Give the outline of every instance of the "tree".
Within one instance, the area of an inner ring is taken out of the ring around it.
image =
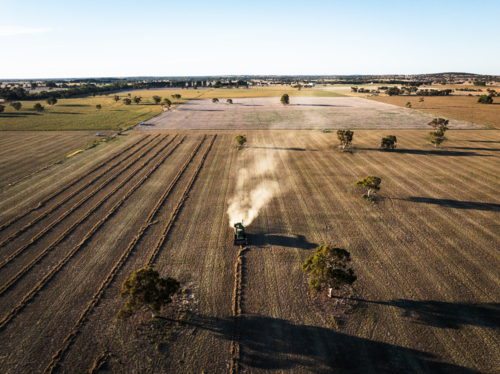
[[[347,265],[350,261],[350,254],[347,250],[330,246],[331,245],[324,245],[316,248],[316,252],[303,263],[301,267],[303,272],[310,275],[309,286],[312,291],[320,291],[322,287],[327,286],[329,289],[329,297],[332,297],[332,290],[341,288],[342,286],[351,285],[355,282],[357,278],[354,274],[354,271],[350,268],[346,270]]]
[[[35,103],[37,104],[34,104],[33,108],[36,112],[40,113],[40,112],[44,111],[44,106],[43,106],[39,103]]]
[[[284,105],[288,105],[289,103],[289,95],[287,94],[283,94],[280,100],[280,102]]]
[[[386,94],[388,94],[390,96],[396,95],[400,95],[401,91],[398,87],[393,87],[389,88],[386,92]]]
[[[449,129],[448,128],[449,120],[447,120],[443,118],[436,118],[427,124],[430,126],[434,128],[434,130],[438,130],[443,132],[444,135],[444,132]]]
[[[420,97],[419,102],[422,103],[424,102],[424,98],[422,97]]]
[[[365,188],[367,189],[367,196],[363,195],[363,197],[370,199],[373,197],[371,195],[380,190],[380,187],[381,179],[377,177],[373,176],[368,176],[363,179],[355,182],[355,186]]]
[[[31,89],[36,89],[38,86],[38,84],[34,82],[32,82],[31,84],[30,82]]]
[[[158,316],[162,306],[172,302],[172,296],[180,289],[180,283],[176,280],[170,277],[166,279],[160,277],[158,272],[149,267],[138,270],[129,276],[122,285],[119,297],[128,299],[123,307],[119,311],[117,317],[120,319],[126,319],[131,317],[133,313],[143,307],[149,308],[153,318]]]
[[[91,96],[95,98],[95,93],[91,93]]]
[[[339,140],[341,149],[345,151],[345,148],[351,145],[353,138],[353,131],[347,130],[338,130],[337,132],[337,136]]]
[[[122,101],[123,101],[125,105],[130,105],[132,101],[131,99],[127,97],[127,98],[122,99]]]
[[[13,102],[9,104],[11,105],[9,106],[11,106],[17,111],[19,111],[21,109],[22,105],[20,102]]]
[[[96,107],[97,110],[101,110],[101,108],[102,108],[100,104],[97,104]]]
[[[232,99],[227,99],[226,102],[230,104],[234,104],[233,103]]]
[[[181,95],[179,94],[175,94],[170,96],[175,99],[180,99],[181,97]]]
[[[0,113],[3,113],[5,108],[5,106],[1,105],[0,106]]]
[[[117,102],[121,99],[120,98],[118,95],[114,95],[113,98],[114,101]]]
[[[54,97],[50,96],[52,97],[50,97],[45,100],[47,104],[51,105],[52,106],[56,104],[58,100]]]
[[[481,95],[478,99],[478,103],[485,104],[492,104],[493,102],[493,97],[490,95]]]
[[[141,102],[142,98],[138,96],[134,96],[133,100],[136,105],[137,105]]]
[[[247,141],[246,136],[247,135],[237,135],[235,138],[236,141],[238,145],[237,147],[238,149],[242,149],[242,148],[246,142]]]
[[[218,98],[213,98],[212,101],[212,103],[218,103],[219,102]]]
[[[411,108],[412,106],[410,102],[407,102],[406,106],[407,108]]]
[[[387,149],[387,150],[391,149],[392,150],[396,148],[397,139],[396,136],[393,135],[389,135],[382,138],[381,145],[381,147]]]
[[[169,109],[172,104],[172,102],[167,98],[165,98],[163,102],[163,105],[167,107],[167,111]]]
[[[429,139],[431,143],[435,145],[435,147],[436,147],[441,144],[446,140],[445,134],[443,130],[438,130],[434,131],[431,131],[429,134]]]
[[[351,87],[351,92],[356,92],[354,93],[358,92],[358,88],[356,87]]]
[[[154,102],[156,105],[160,104],[160,103],[162,99],[162,98],[158,96],[154,96],[152,97],[154,101]]]

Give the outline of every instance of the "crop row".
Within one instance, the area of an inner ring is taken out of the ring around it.
[[[140,160],[147,152],[151,151],[151,149],[139,156],[129,165],[111,177],[84,197],[58,218],[30,239],[29,242],[19,248],[10,255],[3,261],[0,264],[0,268],[4,266],[11,261],[32,244],[39,239],[83,204],[110,183],[127,170],[134,164]],[[157,151],[152,157],[155,157],[158,153],[169,145],[173,140],[174,138]],[[77,226],[73,225],[71,230],[67,230],[60,238],[61,240]],[[105,198],[95,205],[92,209],[96,209],[107,199]],[[38,218],[26,225],[26,229],[38,221]],[[0,291],[0,295],[4,292],[3,287]],[[159,143],[165,139],[168,135],[161,139]],[[59,241],[59,240],[52,245],[55,246]],[[78,223],[82,221],[81,219]]]
[[[237,261],[235,267],[235,280],[233,297],[232,308],[234,325],[231,343],[231,362],[230,373],[233,374],[238,373],[239,369],[240,350],[240,346],[239,342],[240,338],[240,317],[242,312],[241,307],[242,290],[243,270],[244,261],[243,252],[247,249],[241,245],[238,255]]]
[[[136,236],[132,239],[127,248],[113,267],[108,274],[105,280],[103,281],[84,311],[83,311],[72,330],[64,340],[60,349],[54,354],[50,363],[45,370],[44,373],[52,373],[58,363],[71,344],[93,309],[100,299],[108,285],[112,282],[115,276],[121,268],[140,239],[148,227],[155,222],[152,221],[159,208],[169,193],[164,193],[160,198],[153,208]],[[184,165],[181,169],[183,172],[196,154],[201,145],[205,140],[206,136],[205,135],[195,148]],[[179,172],[167,189],[169,192],[173,186],[181,176],[182,172]],[[199,169],[194,173],[197,174]]]
[[[214,135],[204,154],[191,178],[182,195],[169,220],[164,228],[163,232],[155,246],[147,263],[147,266],[152,266],[161,247],[175,219],[193,184],[214,142],[217,135]],[[184,168],[187,166],[186,164]]]
[[[86,173],[84,173],[79,177],[65,186],[55,191],[50,195],[42,200],[34,207],[30,208],[26,211],[14,217],[5,223],[0,226],[0,231],[11,225],[31,212],[39,208],[44,204],[66,190],[74,185],[95,171],[112,161],[133,147],[137,145],[149,137],[151,135],[148,135],[133,144],[105,161],[96,166]],[[159,134],[151,140],[145,144],[148,144],[155,138],[160,135]]]
[[[80,243],[73,247],[61,261],[35,285],[35,287],[21,300],[19,304],[4,317],[0,322],[0,329],[6,326],[6,325],[47,283],[72,257],[93,235],[100,227],[121,205],[131,194],[137,190],[140,186],[164,161],[183,141],[185,137],[185,135],[171,150],[161,157],[157,163],[125,194],[123,198],[119,200],[103,218],[95,224],[80,242]],[[159,150],[155,155],[147,160],[130,176],[118,186],[115,190],[123,185],[134,175],[149,163],[161,150]],[[90,212],[87,212],[83,218],[89,217]]]
[[[111,168],[103,171],[85,184],[72,192],[61,201],[45,212],[31,221],[26,225],[16,232],[1,242],[0,243],[0,248],[6,244],[18,236],[25,231],[30,227],[35,224],[61,206],[70,199],[75,196],[98,179],[112,170],[131,157],[153,141],[158,135],[157,135],[148,142],[144,144]],[[126,150],[130,149],[130,147],[123,151],[119,155],[123,154]],[[33,208],[33,209],[24,214],[23,216],[33,210],[38,208]],[[1,267],[5,264],[1,262],[0,267]],[[106,183],[99,188],[102,188]],[[132,147],[136,145],[135,143]],[[89,197],[93,196],[91,194]],[[73,185],[74,183],[70,184]]]
[[[72,225],[67,229],[53,242],[41,252],[27,265],[4,285],[0,289],[0,296],[46,255],[51,250],[54,248],[80,224],[96,210],[110,197],[134,176],[148,163],[169,145],[176,138],[174,137],[154,153],[150,158],[131,174],[128,176],[119,184],[92,207],[86,214],[82,216]],[[4,265],[18,255],[32,243],[37,239],[55,225],[63,220],[67,215],[73,211],[85,201],[91,197],[103,187],[116,178],[131,166],[130,164],[129,166],[112,177],[102,186],[98,188],[74,206],[67,212],[60,217],[47,228],[42,231],[34,238],[30,242],[23,246],[6,259],[1,265]],[[140,155],[134,162],[134,163],[141,159]],[[168,154],[169,154],[173,151],[171,150]]]

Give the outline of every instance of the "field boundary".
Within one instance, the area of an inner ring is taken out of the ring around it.
[[[118,157],[151,136],[152,135],[147,135],[141,139],[109,159],[101,163],[93,168],[85,174],[73,181],[69,184],[57,190],[47,197],[43,199],[33,208],[29,208],[29,210],[16,216],[0,226],[0,231],[4,229],[31,212],[39,208],[44,204],[65,190],[71,187],[83,179],[87,176]],[[158,134],[146,144],[148,144],[157,137],[161,135]]]
[[[160,158],[160,160],[126,193],[124,197],[117,202],[107,214],[107,215],[97,222],[85,236],[80,243],[73,247],[61,261],[48,273],[35,286],[20,302],[16,307],[7,314],[4,318],[0,320],[0,330],[29,302],[45,285],[70,259],[93,235],[99,228],[121,205],[125,201],[164,161],[177,147],[178,145],[182,143],[185,137],[183,137],[170,151]],[[150,162],[152,158],[148,159],[150,160],[145,161],[139,170]]]
[[[115,276],[128,258],[130,254],[148,227],[153,224],[152,220],[167,195],[163,194],[148,216],[143,226],[139,230],[138,234],[132,239],[127,248],[108,274],[107,278],[103,281],[84,311],[81,314],[70,333],[63,341],[62,346],[53,356],[51,361],[43,373],[52,373],[58,363],[64,354],[71,345],[79,330],[92,311],[99,301],[108,285],[112,282]],[[196,154],[198,150],[205,140],[206,138],[206,134],[195,148],[188,158],[185,164],[189,164]],[[181,176],[178,173],[176,180]]]

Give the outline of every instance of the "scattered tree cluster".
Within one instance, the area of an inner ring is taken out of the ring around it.
[[[352,285],[358,278],[354,275],[354,271],[350,268],[346,269],[349,262],[351,261],[350,254],[347,250],[330,246],[331,245],[324,245],[316,248],[315,253],[304,262],[301,267],[304,273],[309,275],[309,285],[311,290],[316,292],[321,290],[324,286],[329,288],[329,297],[332,297],[333,288],[337,290],[344,286]]]
[[[340,143],[340,148],[344,151],[351,145],[353,138],[354,132],[350,130],[338,130],[337,133],[337,137]]]
[[[493,102],[493,97],[490,95],[481,95],[478,99],[478,103],[485,104],[492,104]]]
[[[392,135],[389,135],[382,138],[381,143],[381,147],[387,150],[394,150],[396,147],[397,140],[396,136]]]
[[[448,120],[441,118],[436,118],[427,124],[432,127],[433,127],[434,131],[429,132],[429,139],[431,143],[435,145],[435,147],[436,147],[441,144],[446,140],[445,135],[446,130],[448,130],[448,126],[449,120]]]
[[[127,278],[122,285],[119,296],[127,299],[126,303],[119,311],[117,317],[120,319],[128,319],[138,310],[145,307],[151,312],[153,317],[157,317],[163,305],[170,303],[174,294],[180,289],[180,283],[176,280],[170,277],[166,279],[160,277],[158,272],[148,267],[136,271]]]

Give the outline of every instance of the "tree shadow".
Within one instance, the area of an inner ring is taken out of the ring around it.
[[[295,324],[287,320],[254,314],[244,314],[239,320],[240,365],[249,370],[306,370],[316,373],[330,373],[334,371],[344,373],[363,373],[368,367],[370,372],[379,373],[441,373],[478,374],[478,371],[449,363],[439,362],[439,357],[431,353],[345,334],[324,327]],[[219,318],[204,316],[199,316],[186,323],[201,329],[211,331],[222,339],[231,340],[234,333],[235,317]]]
[[[500,151],[500,149],[490,148],[479,148],[461,147],[449,147],[447,148],[458,149],[470,150],[479,151],[491,151],[496,152]]]
[[[500,143],[500,141],[490,141],[474,140],[468,140],[468,142],[473,142],[488,143]]]
[[[260,149],[268,149],[279,150],[298,151],[318,151],[314,149],[296,148],[291,148],[273,147],[249,147],[247,148]]]
[[[351,107],[353,106],[342,105],[338,105],[320,104],[292,104],[289,106],[304,106],[321,107]]]
[[[51,112],[51,114],[58,114],[73,115],[78,115],[83,114],[85,113],[73,112]]]
[[[437,150],[427,150],[405,149],[401,149],[387,150],[380,148],[358,148],[359,150],[376,151],[390,153],[408,154],[417,155],[426,155],[449,156],[474,156],[491,157],[495,157],[492,155],[479,154],[474,152],[452,151],[436,149]]]
[[[308,242],[308,241],[304,235],[295,235],[295,237],[290,237],[278,235],[273,235],[255,234],[247,233],[248,241],[249,245],[257,247],[262,246],[268,245],[288,247],[292,248],[309,249],[313,249],[319,246],[317,243]]]
[[[57,106],[64,107],[89,107],[92,105],[80,104],[60,104]]]
[[[442,199],[421,197],[411,197],[407,199],[398,199],[400,200],[404,200],[412,202],[439,205],[445,207],[460,209],[480,210],[485,211],[489,211],[500,212],[500,204],[484,203],[478,202],[462,201],[446,199]]]
[[[14,117],[14,118],[18,117],[20,118],[28,116],[36,116],[41,114],[39,113],[33,113],[25,112],[22,112],[18,113],[4,113],[0,114],[0,117]]]

